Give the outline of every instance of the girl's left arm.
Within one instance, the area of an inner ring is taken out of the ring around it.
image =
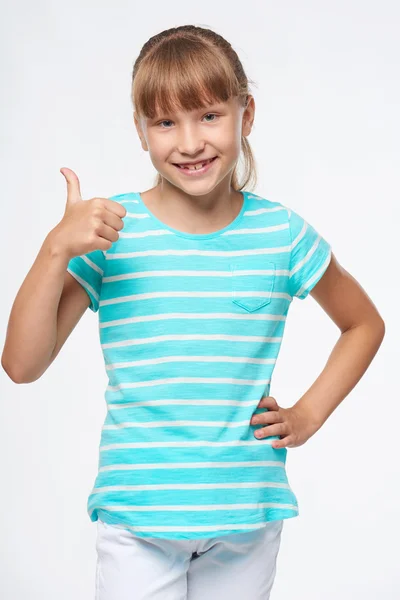
[[[334,347],[323,370],[313,384],[291,408],[281,408],[273,397],[263,397],[258,406],[268,408],[269,412],[253,417],[250,423],[270,425],[255,433],[256,437],[265,437],[269,435],[278,435],[282,438],[271,443],[275,448],[300,446],[320,428],[336,408],[355,386],[370,365],[382,342],[385,332],[385,324],[373,302],[353,276],[340,265],[332,252],[331,261],[324,274],[314,287],[310,293],[342,332]]]
[[[385,324],[375,305],[355,278],[343,268],[332,254],[330,263],[322,277],[310,293],[341,331],[341,334],[331,353],[324,369],[310,388],[299,400],[295,406],[306,410],[319,428],[355,386],[368,368],[379,348],[385,335]]]

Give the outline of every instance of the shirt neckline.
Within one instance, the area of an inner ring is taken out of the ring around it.
[[[197,240],[211,239],[219,236],[229,230],[236,228],[242,219],[247,206],[247,198],[248,192],[244,191],[240,191],[243,197],[243,203],[240,211],[233,221],[225,227],[214,232],[202,234],[193,234],[175,229],[169,226],[156,217],[147,207],[143,200],[140,192],[136,192],[135,194],[143,210],[161,227],[168,230],[177,236],[190,239],[199,239]]]

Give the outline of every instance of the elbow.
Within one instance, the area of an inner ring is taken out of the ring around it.
[[[383,342],[383,338],[384,340],[386,330],[385,329],[385,322],[382,320],[381,320],[377,328],[378,333],[377,334],[378,338],[377,340],[377,344],[378,350]]]
[[[377,347],[379,348],[383,341],[385,334],[385,323],[380,316],[372,322],[367,324],[369,328],[371,336],[375,339]]]
[[[19,384],[30,383],[38,379],[39,379],[40,375],[35,377],[28,377],[28,374],[21,369],[14,365],[9,364],[3,354],[1,360],[1,365],[3,369],[8,376],[14,383]]]
[[[1,364],[3,369],[10,379],[15,383],[24,383],[24,381],[20,374],[18,373],[5,363],[4,359],[2,357]]]
[[[385,321],[379,316],[378,322],[376,326],[377,333],[378,333],[382,340],[383,340],[386,330],[385,325]]]

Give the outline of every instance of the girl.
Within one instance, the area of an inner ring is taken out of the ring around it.
[[[109,384],[105,392],[107,413],[101,435],[99,469],[87,506],[91,520],[97,523],[96,600],[215,600],[221,597],[268,600],[272,588],[284,520],[298,516],[298,502],[288,482],[285,469],[287,449],[302,445],[317,431],[363,375],[385,336],[383,319],[363,289],[337,261],[328,242],[294,210],[252,192],[256,171],[249,140],[256,108],[242,64],[230,44],[212,30],[189,25],[169,29],[151,38],[143,47],[133,69],[132,97],[135,124],[142,147],[159,173],[152,189],[82,201],[78,177],[70,169],[62,169],[68,192],[64,216],[47,237],[14,302],[1,361],[12,380],[25,383],[38,379],[50,365],[88,306],[99,313],[99,332]],[[324,369],[312,387],[291,408],[282,408],[269,393],[272,375],[282,341],[288,311],[293,298],[305,299],[311,293],[342,332]],[[244,175],[241,180],[236,167],[243,151]]]

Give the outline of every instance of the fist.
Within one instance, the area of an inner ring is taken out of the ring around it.
[[[59,170],[65,178],[67,186],[67,196],[64,214],[63,218],[53,231],[59,246],[66,255],[70,258],[88,253],[98,249],[104,251],[110,249],[113,243],[119,239],[119,233],[123,228],[124,224],[122,220],[127,212],[124,206],[107,198],[97,197],[87,200],[82,199],[78,176],[71,169],[63,168]]]

